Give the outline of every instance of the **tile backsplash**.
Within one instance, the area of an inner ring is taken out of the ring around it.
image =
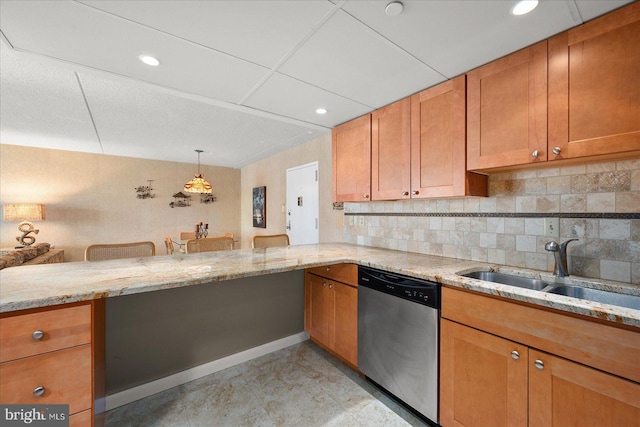
[[[568,245],[569,272],[575,275],[640,284],[640,159],[494,174],[489,176],[489,197],[388,201],[344,204],[344,237],[346,242],[378,247],[541,270],[553,271],[554,255],[544,250],[545,243],[551,240],[563,241],[572,238],[580,239]],[[544,232],[544,217],[559,218],[560,238],[545,237]]]

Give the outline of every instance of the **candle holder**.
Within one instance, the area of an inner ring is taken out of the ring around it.
[[[203,222],[201,222],[195,224],[195,231],[196,239],[205,238],[208,236],[208,222],[207,224],[203,224]]]

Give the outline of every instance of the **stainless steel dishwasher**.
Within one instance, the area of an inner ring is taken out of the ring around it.
[[[438,425],[438,377],[440,284],[360,266],[359,270],[358,305],[358,368],[369,379],[415,410],[433,424]]]

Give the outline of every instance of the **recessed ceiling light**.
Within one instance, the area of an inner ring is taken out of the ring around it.
[[[323,115],[327,113],[327,110],[324,108],[319,108],[315,110],[316,113],[320,115]]]
[[[139,58],[142,62],[148,65],[153,66],[158,66],[161,62],[156,58],[152,56],[146,55],[140,55]]]
[[[391,16],[396,16],[400,14],[403,10],[403,5],[400,1],[395,1],[390,3],[385,7],[385,11],[386,15]]]
[[[512,14],[517,16],[524,15],[530,12],[536,8],[538,4],[538,0],[521,0],[515,5],[511,11]]]

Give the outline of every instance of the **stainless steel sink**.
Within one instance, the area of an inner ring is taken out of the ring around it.
[[[470,273],[462,274],[461,276],[475,279],[497,283],[534,290],[542,290],[550,285],[542,280],[529,278],[490,271],[475,271]]]
[[[548,293],[557,294],[580,299],[607,304],[630,308],[640,310],[640,296],[631,295],[588,288],[577,286],[558,286],[547,290]]]

